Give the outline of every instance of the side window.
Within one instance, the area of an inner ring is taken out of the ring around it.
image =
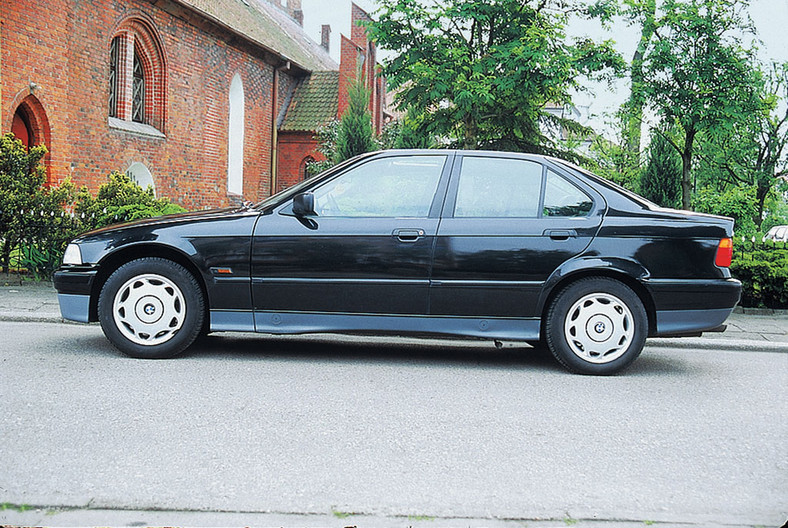
[[[415,156],[386,158],[370,161],[354,168],[331,180],[314,191],[315,210],[319,216],[328,217],[427,217],[447,158],[443,154],[433,156]]]
[[[560,176],[552,171],[548,170],[546,184],[543,212],[543,216],[559,217],[566,217],[587,216],[593,207],[592,199],[582,191]]]
[[[520,217],[533,218],[538,217],[542,177],[542,165],[531,161],[510,159],[475,157],[464,157],[462,164],[454,213],[454,217],[500,217],[509,218]]]

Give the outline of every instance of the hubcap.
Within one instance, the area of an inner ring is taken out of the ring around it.
[[[585,361],[598,364],[611,362],[623,355],[631,344],[635,329],[632,314],[626,304],[614,295],[603,293],[593,293],[583,297],[572,305],[567,314],[564,326],[566,340],[573,353]]]
[[[126,338],[137,344],[151,346],[161,344],[173,338],[182,327],[186,313],[186,306],[182,292],[174,283],[165,277],[153,274],[138,275],[129,280],[117,291],[113,303],[113,315],[116,326]]]

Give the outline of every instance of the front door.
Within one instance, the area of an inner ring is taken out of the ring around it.
[[[364,160],[336,176],[318,183],[308,191],[313,193],[315,214],[300,218],[292,213],[292,203],[282,205],[271,214],[262,216],[255,229],[252,252],[253,298],[258,330],[270,331],[272,325],[282,324],[288,314],[371,315],[423,315],[427,313],[430,263],[451,157],[446,154],[410,155],[390,153]]]

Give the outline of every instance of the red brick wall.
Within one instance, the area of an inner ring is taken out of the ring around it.
[[[243,82],[245,102],[244,199],[257,200],[269,195],[273,126],[272,89],[273,67],[260,50],[249,48],[176,4],[158,0],[155,5],[143,0],[52,0],[45,5],[31,0],[14,0],[3,5],[1,64],[0,133],[10,131],[14,113],[23,100],[37,104],[48,126],[49,176],[54,184],[70,176],[76,185],[86,185],[95,190],[112,170],[125,170],[134,162],[144,163],[152,173],[158,197],[163,195],[190,209],[223,205],[231,202],[226,192],[229,95],[230,83],[235,73],[239,73]],[[155,123],[166,138],[151,138],[108,126],[109,46],[117,30],[133,16],[147,22],[159,40],[163,56],[164,81],[160,123]],[[284,71],[280,75],[279,104],[291,79]],[[35,83],[31,98],[30,83]]]
[[[316,150],[319,145],[312,132],[281,132],[279,136],[278,163],[278,172],[277,191],[287,188],[303,180],[303,162],[310,157],[316,161],[321,161],[326,158]]]
[[[363,74],[366,82],[366,86],[370,93],[370,99],[369,108],[372,119],[373,129],[376,134],[381,134],[383,122],[383,105],[385,101],[385,84],[378,75],[378,71],[375,44],[368,41],[364,24],[372,21],[371,17],[353,2],[351,16],[351,38],[349,39],[342,35],[341,40],[340,69],[340,80],[338,114],[342,115],[349,104],[348,95],[348,89],[350,84],[356,77],[358,70],[358,56],[364,56]]]

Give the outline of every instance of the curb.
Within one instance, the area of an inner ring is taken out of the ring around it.
[[[66,321],[59,313],[55,313],[15,312],[4,312],[0,311],[0,321],[7,322],[27,322],[50,323],[65,323]]]
[[[784,342],[761,340],[723,339],[717,338],[687,337],[685,338],[649,338],[646,342],[646,346],[662,348],[679,348],[730,351],[770,352],[783,353],[788,353],[788,343]]]

